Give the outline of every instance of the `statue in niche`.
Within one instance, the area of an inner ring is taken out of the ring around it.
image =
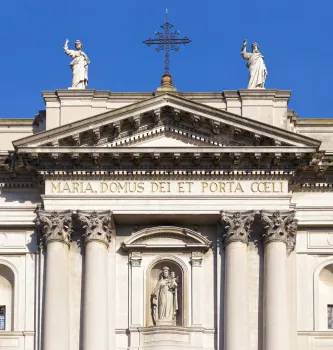
[[[72,72],[72,88],[79,89],[86,89],[88,82],[88,66],[90,63],[88,56],[82,51],[83,45],[79,39],[75,41],[75,50],[69,50],[68,47],[69,40],[67,39],[64,45],[64,52],[73,59],[70,65]]]
[[[152,313],[154,325],[176,325],[176,317],[178,309],[178,277],[175,276],[175,272],[169,273],[169,267],[164,267],[161,274],[158,282],[155,288],[151,298],[152,302]]]
[[[241,54],[244,59],[248,60],[247,67],[249,70],[249,76],[248,89],[264,88],[265,81],[268,74],[264,61],[264,57],[259,51],[259,47],[257,43],[252,43],[252,53],[247,53],[246,50],[247,42],[248,41],[244,40],[242,49],[241,50]]]

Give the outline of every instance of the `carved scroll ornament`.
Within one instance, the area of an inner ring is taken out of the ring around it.
[[[83,235],[86,244],[92,241],[97,241],[103,243],[108,247],[111,240],[112,228],[111,226],[112,222],[112,211],[100,212],[101,213],[93,212],[83,212],[79,211],[77,214],[78,219],[84,231]]]
[[[71,240],[72,226],[72,211],[58,212],[49,212],[42,210],[38,210],[36,222],[37,226],[41,229],[43,241],[46,245],[52,242],[61,242],[69,245]]]
[[[201,267],[202,265],[203,255],[204,255],[202,251],[193,251],[191,254],[191,263],[193,267]]]
[[[260,211],[260,218],[261,222],[264,226],[263,238],[266,244],[273,242],[282,242],[286,244],[288,249],[292,250],[295,246],[298,221],[295,217],[295,212],[291,212],[286,214],[281,214],[278,210],[272,214],[270,214]]]
[[[230,243],[238,241],[243,243],[248,244],[248,240],[250,235],[251,229],[251,225],[254,220],[254,212],[248,212],[242,213],[238,212],[232,213],[228,213],[224,211],[221,211],[221,215],[220,222],[222,226],[223,231],[222,232],[222,236],[224,244],[226,245]]]

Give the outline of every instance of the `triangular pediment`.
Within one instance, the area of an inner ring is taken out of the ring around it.
[[[107,169],[113,171],[124,168],[131,172],[135,169],[167,169],[171,171],[178,169],[195,169],[205,167],[209,169],[272,169],[306,167],[315,159],[319,159],[317,153],[321,142],[308,137],[269,125],[222,110],[188,100],[175,95],[163,94],[137,103],[43,132],[13,142],[16,151],[25,163],[35,168],[39,168],[41,164],[49,169],[73,168],[92,169]]]
[[[275,127],[225,111],[184,99],[178,96],[165,94],[124,107],[66,125],[62,126],[31,136],[13,142],[16,149],[20,148],[63,147],[69,148],[86,147],[122,147],[127,145],[137,147],[150,147],[150,142],[152,147],[203,146],[221,147],[230,146],[272,146],[319,147],[320,141]],[[173,144],[170,140],[175,140]]]

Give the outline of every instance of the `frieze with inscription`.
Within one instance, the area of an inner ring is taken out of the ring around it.
[[[132,196],[130,195],[143,196],[147,195],[152,196],[164,195],[169,196],[180,195],[197,196],[212,196],[235,195],[252,195],[256,196],[269,195],[284,195],[288,194],[288,185],[287,181],[256,181],[243,180],[239,181],[46,181],[46,194],[55,195],[89,195],[112,196],[119,195]]]

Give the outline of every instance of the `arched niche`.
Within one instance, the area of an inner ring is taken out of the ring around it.
[[[324,262],[318,266],[314,274],[314,302],[315,324],[315,331],[328,331],[328,316],[327,309],[328,305],[333,305],[333,258]]]
[[[5,331],[14,331],[15,309],[15,275],[13,271],[9,266],[4,264],[0,262],[0,305],[5,306],[6,310],[6,314]]]
[[[187,327],[191,324],[201,326],[202,322],[201,312],[202,304],[200,288],[197,287],[190,291],[193,285],[201,286],[202,280],[201,264],[204,256],[211,246],[211,242],[199,232],[186,228],[171,226],[159,226],[144,229],[134,233],[123,242],[122,247],[128,254],[129,260],[129,271],[130,327],[150,327],[155,325],[152,320],[151,303],[151,295],[157,283],[163,265],[169,266],[169,269],[174,271],[179,274],[181,285],[181,290],[179,293],[180,305],[179,316],[177,312],[176,325]],[[197,317],[190,320],[188,315],[194,315],[193,309],[190,309],[190,304],[189,300],[195,305],[199,305],[197,308]],[[159,324],[159,326],[166,328],[167,324]],[[191,276],[188,272],[191,267]]]
[[[146,284],[147,288],[146,293],[146,327],[159,325],[154,322],[152,304],[152,296],[159,281],[165,267],[169,268],[169,273],[174,272],[176,277],[178,277],[177,282],[177,300],[178,308],[176,316],[174,320],[175,321],[174,326],[187,326],[188,294],[188,274],[187,267],[182,260],[175,256],[160,256],[153,261],[146,270]]]

